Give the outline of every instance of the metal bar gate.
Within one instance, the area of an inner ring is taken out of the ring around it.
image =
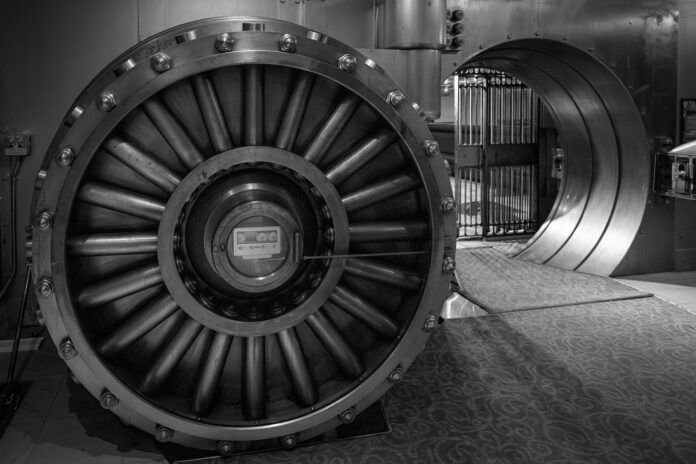
[[[525,86],[518,80],[496,71],[478,68],[470,68],[461,75],[454,75],[454,118],[455,128],[454,187],[457,204],[457,213],[460,236],[481,236],[506,235],[534,232],[537,227],[537,139],[539,100],[532,90]]]

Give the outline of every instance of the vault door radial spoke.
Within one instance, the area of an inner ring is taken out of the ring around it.
[[[343,286],[339,285],[334,290],[330,297],[330,301],[366,324],[380,335],[387,338],[393,338],[398,332],[399,328],[397,323],[388,315],[356,293]],[[328,301],[324,306],[331,305]]]
[[[156,222],[160,220],[165,204],[160,200],[130,191],[95,182],[84,185],[79,193],[78,198],[85,202],[100,206],[127,214]]]
[[[327,178],[337,186],[339,186],[362,167],[377,156],[393,143],[396,139],[396,135],[393,130],[385,129],[366,139],[362,142],[352,151],[343,158],[328,168],[326,172]]]
[[[307,365],[296,331],[292,328],[287,330],[282,331],[277,334],[278,340],[282,350],[291,375],[293,384],[296,392],[300,400],[304,406],[309,406],[317,402],[318,394]]]
[[[82,234],[73,236],[68,239],[67,247],[70,254],[81,256],[127,255],[130,254],[146,254],[156,253],[157,249],[157,236],[155,232],[126,232],[118,233]]]
[[[327,118],[325,122],[314,137],[305,151],[304,156],[307,160],[317,165],[319,165],[330,148],[355,112],[361,104],[361,100],[356,94],[350,94],[340,101],[335,108]]]
[[[70,370],[96,396],[111,394],[118,400],[111,413],[159,439],[216,451],[238,448],[234,441],[286,445],[322,434],[365,409],[393,384],[393,371],[404,373],[427,341],[429,321],[444,301],[450,276],[445,267],[454,250],[455,221],[446,207],[451,194],[440,154],[427,150],[432,136],[415,107],[376,63],[342,43],[301,26],[265,18],[226,17],[180,25],[134,46],[98,75],[78,99],[47,154],[32,206],[34,277],[50,335],[66,357]]]
[[[118,137],[114,136],[107,140],[104,145],[107,151],[113,156],[166,192],[171,194],[181,180],[176,174],[163,164],[149,155],[139,149],[132,144]]]
[[[87,286],[80,292],[77,299],[81,307],[86,308],[90,308],[114,301],[142,290],[148,288],[158,285],[162,282],[162,277],[159,266],[153,264],[128,271],[123,273],[97,282]]]
[[[221,107],[212,81],[209,77],[202,75],[197,75],[192,78],[193,88],[201,110],[202,115],[212,143],[214,148],[218,153],[233,148],[232,140],[225,122],[225,118]]]
[[[193,169],[205,159],[203,155],[187,134],[184,129],[176,119],[161,101],[157,99],[150,99],[142,105],[145,112],[180,159],[189,169]]]
[[[309,325],[331,355],[335,360],[345,375],[352,379],[358,378],[364,372],[364,366],[362,361],[359,357],[353,350],[338,329],[328,317],[321,311],[317,311],[307,319]]]
[[[244,141],[246,145],[255,146],[264,144],[264,110],[263,91],[264,85],[263,74],[263,69],[261,65],[247,65],[244,69],[244,114],[245,118],[244,127]]]
[[[191,319],[187,319],[162,350],[159,356],[143,378],[140,384],[140,390],[147,394],[152,395],[159,393],[169,377],[172,375],[178,364],[203,328],[200,324]]]
[[[314,79],[314,75],[306,72],[301,72],[298,76],[284,114],[275,142],[275,146],[281,149],[292,151],[294,147],[295,142],[309,99]]]
[[[417,188],[421,185],[420,179],[416,176],[411,174],[399,174],[370,185],[344,196],[342,200],[346,210],[350,213],[361,210]]]
[[[178,309],[178,305],[168,293],[161,295],[124,322],[115,330],[102,341],[97,350],[104,356],[113,356],[124,350],[159,324],[170,316]]]
[[[216,333],[213,338],[203,363],[198,383],[194,393],[191,408],[194,413],[199,416],[205,416],[209,414],[214,405],[216,391],[225,365],[232,341],[232,337],[220,333]]]
[[[246,418],[252,420],[262,419],[266,416],[265,401],[265,341],[264,337],[250,337],[245,340],[244,359],[243,400],[243,410]]]
[[[349,228],[350,240],[352,244],[362,243],[403,241],[418,240],[427,237],[429,223],[422,221],[405,220],[403,221],[387,221],[357,222],[351,223]]]

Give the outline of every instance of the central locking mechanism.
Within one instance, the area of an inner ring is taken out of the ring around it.
[[[211,248],[212,265],[220,276],[232,286],[252,292],[264,292],[269,291],[285,283],[298,267],[303,248],[301,227],[288,210],[271,202],[261,201],[253,201],[236,207],[221,220],[214,233]]]
[[[218,318],[209,320],[218,327],[228,325],[231,333],[242,329],[234,323],[277,320],[278,326],[290,324],[292,320],[279,320],[283,315],[294,314],[291,319],[304,317],[323,304],[341,273],[343,261],[332,260],[330,256],[347,252],[347,229],[344,210],[336,192],[316,167],[294,154],[269,147],[250,147],[235,149],[209,159],[186,177],[175,191],[160,227],[161,244],[172,243],[159,252],[162,268],[168,269],[167,262],[173,259],[176,274],[166,272],[165,281],[183,308],[203,323],[207,323],[211,314]],[[341,237],[337,243],[337,216],[340,220]],[[306,260],[304,256],[327,258]]]

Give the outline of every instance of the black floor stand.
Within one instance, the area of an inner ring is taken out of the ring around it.
[[[313,445],[346,439],[363,437],[390,432],[391,427],[381,402],[378,401],[359,414],[353,423],[342,425],[331,431],[307,441],[298,443],[298,447]],[[155,442],[157,447],[165,459],[172,464],[201,464],[209,462],[224,462],[225,458],[229,458],[243,454],[275,451],[284,449],[278,445],[278,440],[270,442],[255,442],[242,444],[239,450],[225,455],[210,451],[188,448],[174,444]]]
[[[0,437],[2,436],[19,406],[31,382],[15,382],[15,371],[19,351],[19,347],[28,297],[29,288],[31,280],[31,271],[29,266],[27,266],[26,275],[22,300],[20,306],[9,364],[7,379],[5,384],[0,385]]]

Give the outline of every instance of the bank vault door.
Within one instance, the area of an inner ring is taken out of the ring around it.
[[[469,68],[453,76],[454,98],[455,148],[455,194],[457,201],[457,219],[461,237],[482,237],[534,233],[538,227],[537,188],[538,166],[538,146],[537,142],[539,101],[533,91],[518,80],[500,72],[479,68]]]

